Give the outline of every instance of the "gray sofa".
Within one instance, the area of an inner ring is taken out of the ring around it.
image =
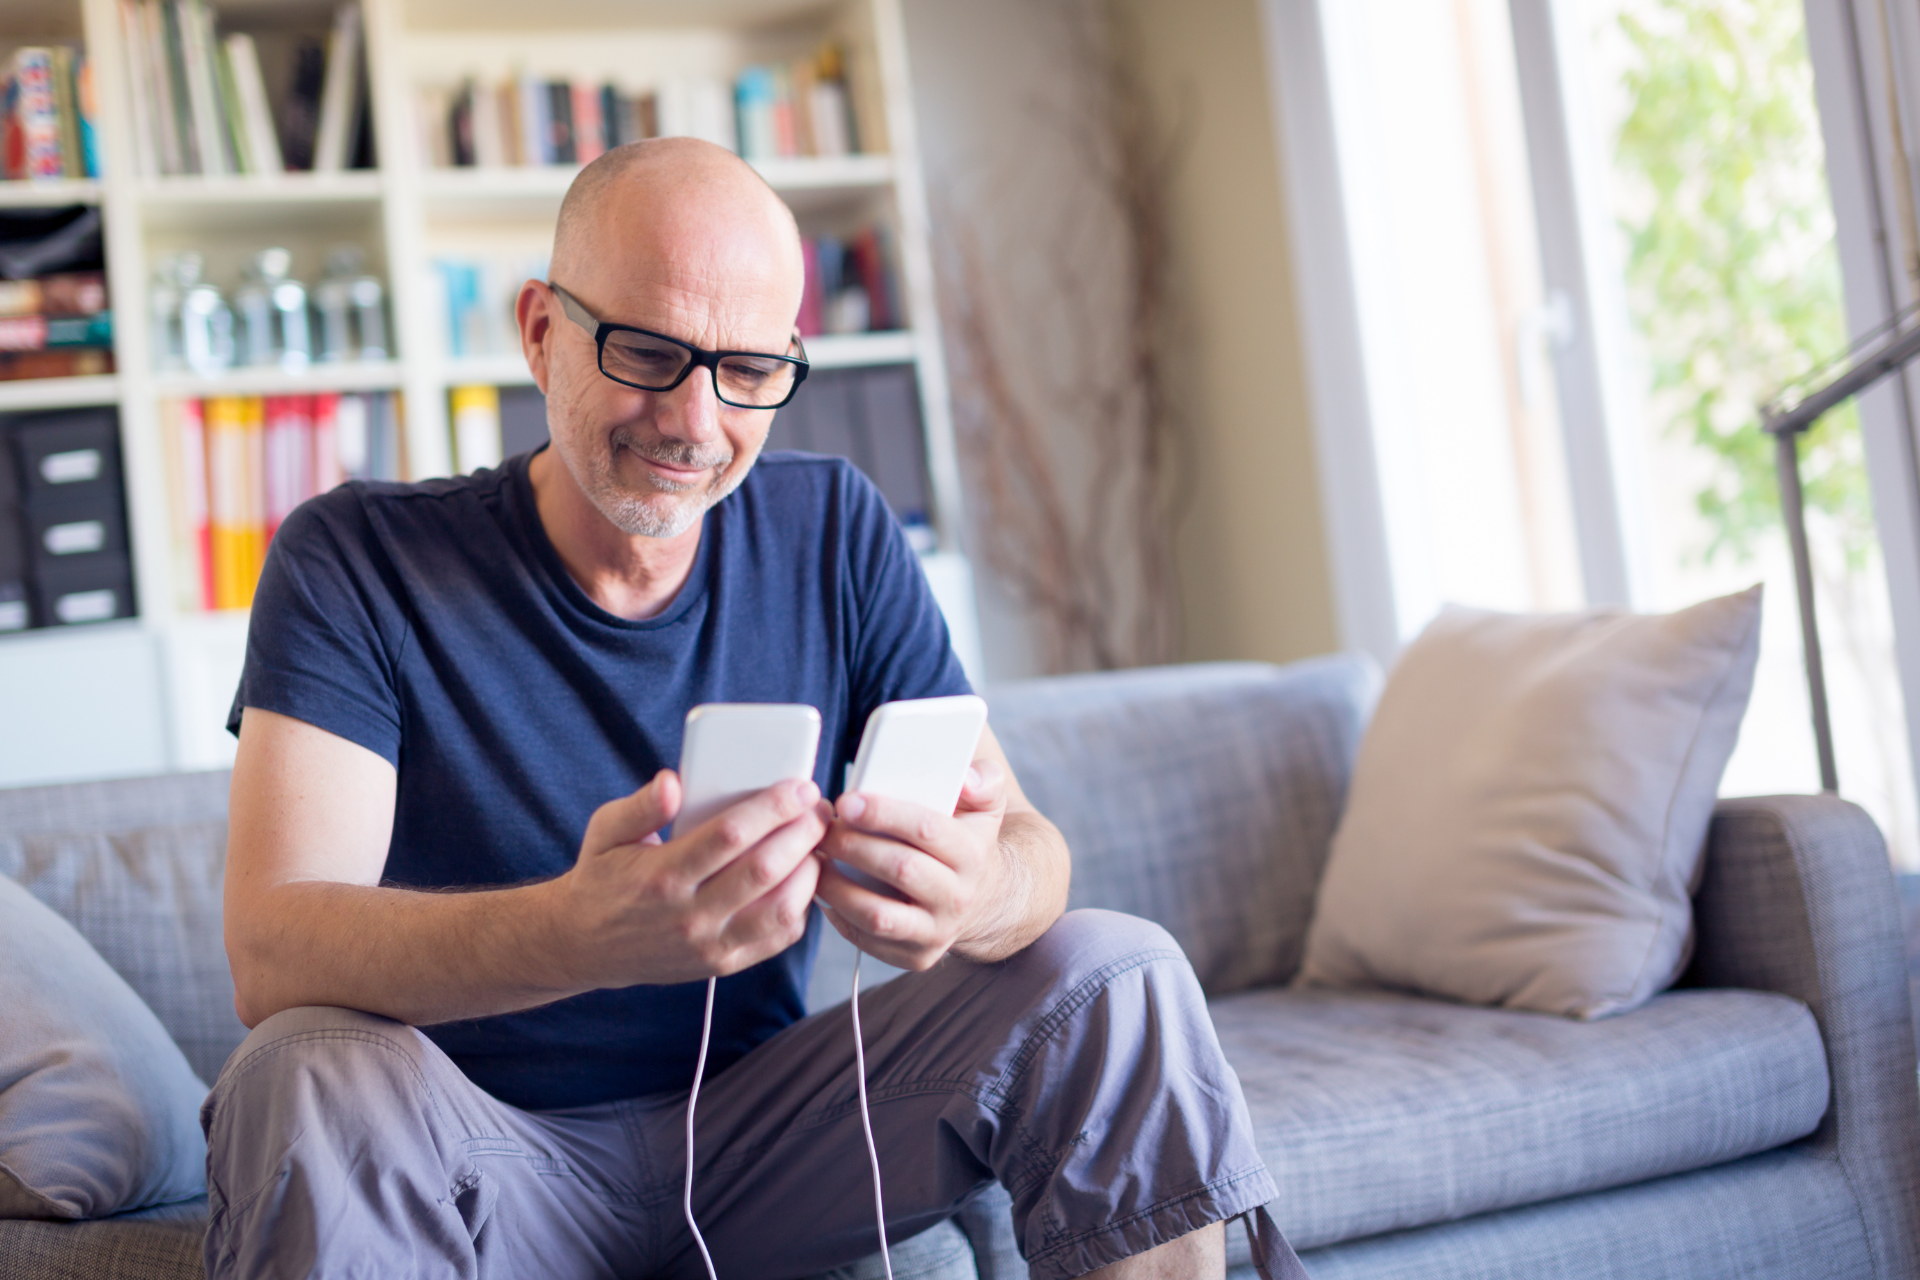
[[[992,720],[1029,794],[1066,832],[1075,852],[1074,904],[1124,909],[1161,920],[1186,947],[1210,994],[1221,1037],[1240,1074],[1280,1196],[1272,1208],[1317,1280],[1417,1277],[1906,1277],[1920,1274],[1920,1099],[1894,888],[1880,835],[1858,808],[1826,796],[1724,802],[1711,829],[1693,965],[1679,988],[1624,1016],[1589,1024],[1382,993],[1332,993],[1288,988],[1376,679],[1365,662],[1335,657],[1286,667],[1212,665],[1040,681],[995,692]],[[206,1080],[240,1038],[217,920],[227,780],[211,773],[0,793],[0,868],[69,918],[149,1002]],[[0,1222],[0,1278],[199,1276],[200,1207],[189,1203],[94,1223]],[[1007,1280],[1024,1276],[999,1192],[894,1251],[899,1280]],[[829,948],[816,991],[843,992],[847,954]],[[1252,1276],[1243,1239],[1232,1240],[1235,1280]],[[844,1270],[836,1280],[878,1276],[872,1260]]]

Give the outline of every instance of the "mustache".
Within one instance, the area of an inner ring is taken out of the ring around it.
[[[673,467],[691,469],[713,469],[725,467],[733,461],[734,452],[723,444],[703,446],[660,439],[640,439],[624,428],[615,431],[610,438],[615,447],[629,449],[643,457]]]

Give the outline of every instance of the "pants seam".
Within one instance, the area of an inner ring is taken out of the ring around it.
[[[1049,1244],[1028,1260],[1030,1264],[1043,1262],[1099,1236],[1123,1231],[1133,1224],[1159,1215],[1176,1206],[1204,1197],[1213,1196],[1241,1182],[1268,1175],[1265,1165],[1261,1164],[1206,1183],[1193,1190],[1168,1197],[1143,1210]]]
[[[1004,1118],[999,1105],[1011,1103],[1014,1087],[1038,1053],[1039,1046],[1119,976],[1162,959],[1186,960],[1178,950],[1161,948],[1137,953],[1107,963],[1083,979],[1048,1012],[1028,1035],[999,1077],[984,1088],[979,1100]]]

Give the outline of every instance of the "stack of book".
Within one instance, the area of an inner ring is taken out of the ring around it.
[[[432,167],[573,165],[588,163],[612,147],[656,136],[702,137],[753,159],[806,156],[836,156],[859,152],[860,142],[840,48],[829,45],[816,54],[787,65],[749,66],[732,84],[717,76],[681,75],[638,90],[614,83],[594,84],[522,74],[497,85],[470,79],[453,88],[423,87],[417,92],[423,157]]]
[[[406,473],[400,401],[396,393],[327,394],[307,396],[233,397],[170,401],[162,403],[161,426],[170,490],[177,607],[186,612],[249,608],[269,544],[280,523],[301,503],[349,479],[400,480]]]
[[[84,54],[66,46],[16,48],[6,65],[0,98],[0,175],[9,180],[35,180],[97,178],[101,173],[91,64]]]
[[[292,64],[281,100],[270,102],[254,38],[242,32],[220,37],[206,0],[119,0],[136,128],[133,142],[143,176],[202,175],[273,175],[289,170],[332,172],[369,163],[371,142],[363,89],[361,18],[358,4],[346,3],[336,11],[331,34],[324,46],[317,38],[301,39],[291,47]]]
[[[113,328],[103,273],[97,272],[53,273],[36,279],[0,281],[0,381],[35,378],[81,376],[113,372]]]
[[[802,336],[892,330],[906,327],[889,232],[884,227],[873,226],[848,239],[826,236],[807,238],[802,243],[807,278],[797,325]]]

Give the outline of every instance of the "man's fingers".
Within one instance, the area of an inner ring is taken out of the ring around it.
[[[722,811],[691,832],[675,832],[674,845],[683,847],[680,871],[696,883],[703,883],[770,834],[805,814],[819,799],[818,787],[810,780],[780,782]]]
[[[992,810],[1001,807],[1006,802],[1007,774],[998,762],[988,757],[980,757],[969,767],[958,805],[958,811]]]
[[[734,915],[787,881],[797,864],[808,859],[827,831],[817,811],[807,810],[773,831],[723,865],[699,886],[695,899],[701,910],[725,917]]]
[[[883,959],[905,968],[924,968],[936,954],[919,963],[906,963],[896,957],[907,953],[920,954],[936,941],[936,921],[930,912],[915,903],[903,902],[858,884],[830,862],[822,862],[816,894],[839,920],[835,923],[849,927],[865,938],[849,937],[851,941]]]
[[[639,843],[665,826],[677,815],[683,794],[677,775],[671,770],[662,770],[635,792],[600,806],[591,817],[583,847],[596,853],[623,845]]]
[[[809,908],[816,891],[820,868],[818,859],[803,855],[784,880],[773,889],[735,913],[722,932],[722,942],[739,950],[728,966],[728,971],[737,971],[775,955],[793,945],[804,935]]]
[[[951,849],[958,845],[960,830],[954,819],[917,805],[887,797],[848,793],[839,797],[834,813],[844,823],[873,834],[887,836],[949,862]]]
[[[861,831],[844,823],[835,823],[820,844],[821,852],[893,888],[917,904],[936,910],[951,903],[957,874],[949,864],[902,841]]]

